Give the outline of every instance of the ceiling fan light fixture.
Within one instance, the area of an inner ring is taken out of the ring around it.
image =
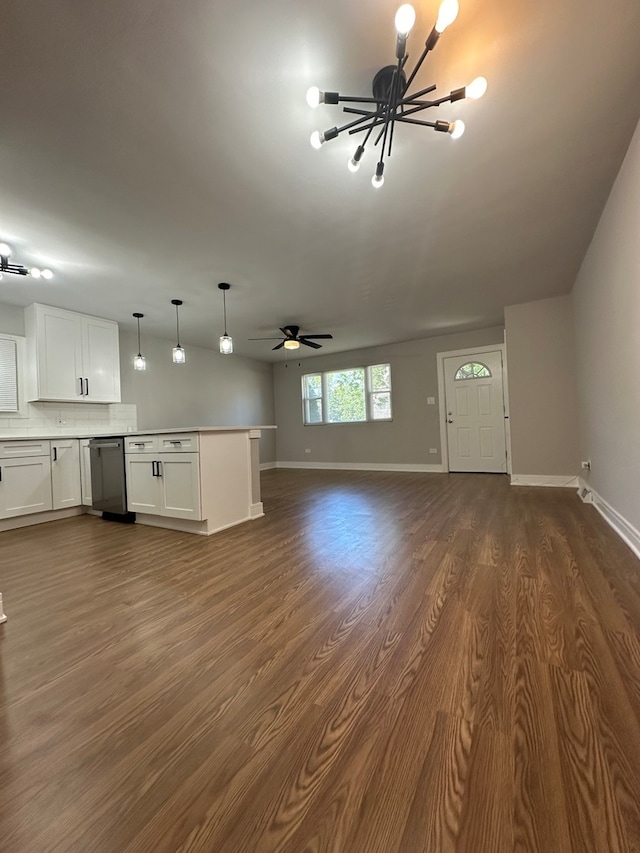
[[[284,341],[284,348],[290,350],[295,350],[299,349],[300,345],[299,341],[295,339],[288,339]]]

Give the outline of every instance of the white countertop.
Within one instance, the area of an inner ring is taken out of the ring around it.
[[[51,440],[75,438],[79,439],[121,436],[133,436],[184,433],[235,432],[244,432],[258,430],[276,429],[276,425],[260,425],[258,426],[224,426],[178,427],[170,429],[148,429],[123,432],[122,430],[116,431],[100,431],[90,432],[84,431],[62,433],[20,434],[16,431],[12,434],[0,435],[0,441],[17,440],[21,441],[30,440]]]

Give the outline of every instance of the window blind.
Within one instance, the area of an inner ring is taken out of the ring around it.
[[[18,411],[18,389],[17,366],[17,348],[16,341],[8,338],[0,337],[0,412],[14,412]]]

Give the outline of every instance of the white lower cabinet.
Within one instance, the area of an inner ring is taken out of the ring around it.
[[[80,468],[80,451],[78,439],[59,439],[51,442],[51,478],[53,509],[59,509],[78,506],[82,504],[81,491]]]
[[[12,458],[0,458],[0,518],[7,518],[46,511],[53,509],[52,496],[51,464],[49,455]]]
[[[175,518],[201,520],[199,454],[190,452],[149,452],[148,448],[138,451],[134,450],[126,454],[128,507],[130,511]]]

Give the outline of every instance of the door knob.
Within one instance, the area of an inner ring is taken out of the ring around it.
[[[454,422],[453,419],[447,419],[447,423],[452,424]]]

